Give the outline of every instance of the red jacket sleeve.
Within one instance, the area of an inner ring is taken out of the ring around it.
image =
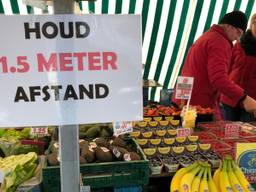
[[[217,39],[214,40],[214,41],[210,43],[209,47],[207,69],[209,80],[213,87],[215,89],[220,93],[225,95],[231,99],[232,97],[232,103],[230,104],[234,107],[244,95],[244,90],[239,86],[229,79],[228,74],[228,69],[231,59],[231,48],[229,43],[228,42],[224,43],[221,41]]]

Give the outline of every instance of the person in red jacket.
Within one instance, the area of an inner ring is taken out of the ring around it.
[[[246,111],[252,111],[256,110],[256,101],[246,94],[243,88],[231,81],[228,76],[228,67],[231,61],[232,49],[233,44],[231,43],[235,40],[239,40],[241,36],[246,30],[248,21],[246,15],[240,11],[234,11],[229,13],[228,13],[223,17],[218,25],[214,25],[197,40],[190,48],[180,75],[183,76],[194,77],[194,82],[190,104],[193,105],[199,105],[203,107],[208,107],[216,109],[220,113],[219,105],[220,93],[232,99],[231,106],[235,106],[239,103],[242,103]],[[181,104],[181,101],[173,98],[173,102],[177,104]]]
[[[235,44],[232,50],[232,60],[229,71],[229,76],[231,80],[244,89],[247,93],[249,95],[254,99],[256,99],[256,14],[254,14],[251,19],[249,28],[241,38],[240,43],[239,42]],[[221,95],[221,108],[223,116],[225,120],[242,121],[251,121],[255,120],[253,114],[246,112],[242,105],[238,104],[234,106],[233,98],[225,95]]]

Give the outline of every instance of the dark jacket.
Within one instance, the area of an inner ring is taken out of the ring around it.
[[[231,104],[233,106],[237,104],[244,94],[244,90],[229,79],[228,74],[228,67],[230,64],[232,51],[232,43],[228,40],[227,36],[221,27],[217,25],[213,25],[210,29],[199,38],[192,46],[189,51],[184,65],[182,69],[181,76],[187,76],[194,77],[194,83],[190,105],[200,105],[203,107],[209,107],[214,108],[219,100],[220,93],[222,93],[233,99]],[[181,102],[174,99],[174,103],[175,102],[179,104]]]
[[[232,61],[229,72],[229,76],[232,81],[233,81],[245,90],[248,94],[250,96],[255,99],[256,99],[256,38],[253,37],[251,31],[249,30],[242,36],[241,41],[241,43],[237,43],[234,47],[232,51]],[[233,98],[222,95],[221,98],[221,102],[222,102],[227,105],[232,106],[233,102]]]

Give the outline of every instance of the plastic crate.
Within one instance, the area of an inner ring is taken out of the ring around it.
[[[133,186],[129,187],[122,187],[114,188],[114,192],[142,192],[142,190],[143,190],[141,186]]]
[[[141,149],[134,139],[130,139],[131,143],[135,146],[143,160],[126,162],[127,161],[120,161],[100,163],[96,163],[84,164],[80,166],[80,172],[82,175],[82,180],[84,185],[89,185],[93,189],[103,188],[108,187],[125,187],[137,185],[140,186],[148,184],[149,176],[149,162]],[[60,192],[60,166],[47,166],[47,163],[42,172],[43,176],[43,192]]]

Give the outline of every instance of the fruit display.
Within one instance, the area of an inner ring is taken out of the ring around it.
[[[197,112],[196,108],[184,106],[180,115],[182,120],[181,119],[182,123],[182,127],[185,128],[194,128],[195,126],[197,114]]]
[[[212,192],[216,192],[218,191],[215,183],[213,180],[211,172],[211,165],[206,162],[196,161],[194,163],[189,166],[179,169],[175,174],[172,179],[170,186],[170,191],[173,192],[194,192],[198,191],[207,192],[207,191]]]
[[[225,156],[221,166],[214,172],[213,179],[216,184],[218,191],[224,192],[225,191],[253,192],[255,191],[249,183],[246,178],[243,172],[242,171],[235,162],[235,161],[232,160],[231,156]]]
[[[2,129],[0,131],[0,156],[5,157],[12,155],[25,154],[29,152],[35,152],[38,154],[44,154],[44,150],[48,147],[49,141],[50,141],[51,133],[50,129],[48,127],[48,135],[40,137],[31,133],[31,129],[30,127],[26,127],[24,128],[20,128],[14,129],[16,128]]]
[[[177,128],[179,127],[180,121],[172,118],[167,118],[170,120],[163,120],[160,118],[153,117],[153,119],[144,119],[144,121],[136,122],[134,125],[134,131],[128,134],[132,137],[135,138],[137,142],[143,150],[145,154],[149,160],[151,175],[168,174],[172,174],[177,171],[181,167],[185,167],[191,164],[197,160],[206,161],[210,161],[213,167],[218,167],[220,162],[219,156],[211,150],[211,145],[201,145],[200,141],[198,136],[177,137]]]
[[[176,116],[178,114],[180,114],[180,110],[172,106],[166,106],[160,105],[156,103],[151,103],[151,104],[145,107],[144,108],[144,116],[151,116],[149,117],[156,116],[172,116],[175,112]]]
[[[99,137],[87,139],[80,139],[80,164],[81,182],[85,185],[89,185],[93,191],[99,188],[102,188],[118,186],[124,186],[145,185],[148,183],[149,175],[149,162],[141,149],[134,139],[124,136],[115,137],[113,136],[107,138]],[[61,191],[60,186],[60,169],[59,146],[58,142],[53,142],[46,153],[46,163],[42,170],[44,191]]]
[[[180,120],[176,120],[170,119],[170,120],[150,121],[149,122],[145,121],[135,122],[134,125],[133,132],[129,133],[132,137],[139,139],[147,139],[166,138],[171,138],[176,136],[177,134],[177,130],[176,130],[180,123]]]
[[[20,155],[14,155],[4,158],[0,159],[0,168],[1,172],[4,176],[3,181],[1,184],[0,191],[3,192],[15,192],[18,186],[27,180],[34,176],[34,172],[37,166],[37,154],[33,152],[28,153]]]
[[[238,122],[222,121],[215,121],[217,122],[203,123],[198,124],[198,126],[203,131],[194,132],[194,134],[198,136],[201,143],[209,143],[212,145],[212,149],[222,157],[223,157],[227,154],[233,154],[236,146],[236,143],[254,142],[256,141],[256,137],[254,131],[256,128],[253,124],[247,123]],[[241,126],[238,132],[237,137],[229,137],[231,136],[225,134],[225,127],[227,124],[231,124],[234,123]]]
[[[97,137],[97,138],[89,140],[85,140],[81,139],[79,144],[80,144],[80,164],[95,163],[105,162],[122,161],[132,161],[141,160],[142,158],[135,147],[131,144],[131,140],[127,139],[123,139],[122,137],[115,137],[109,138]],[[53,166],[59,165],[59,146],[58,142],[54,142],[51,147],[49,152],[47,155],[48,165]]]
[[[173,106],[164,106],[159,104],[155,102],[154,102],[144,107],[144,117],[150,117],[163,116],[163,117],[167,116],[172,116],[179,117],[182,111],[182,108],[177,107]],[[211,121],[213,120],[214,110],[210,108],[204,108],[199,105],[195,105],[197,106],[189,106],[195,109],[197,113],[199,119],[198,120],[199,122],[204,121]]]
[[[138,139],[136,140],[143,150],[150,162],[150,167],[151,175],[168,174],[175,173],[179,168],[188,166],[194,162],[198,160],[203,161],[207,161],[211,163],[212,167],[218,167],[220,163],[220,158],[216,153],[212,151],[210,144],[200,144],[197,136],[189,136],[187,137],[181,137],[158,139]]]
[[[113,127],[111,123],[104,123],[100,124],[85,124],[79,125],[79,138],[82,139],[89,139],[98,137],[102,137],[106,138],[107,137],[111,137],[113,134]]]

